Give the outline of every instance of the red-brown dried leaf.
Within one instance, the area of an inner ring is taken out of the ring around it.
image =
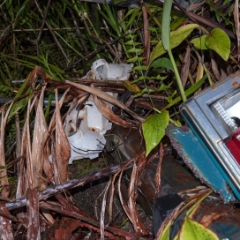
[[[55,183],[58,184],[62,183],[66,181],[67,181],[68,166],[68,162],[70,155],[70,146],[63,127],[61,118],[59,105],[58,98],[58,94],[57,90],[55,90],[56,108],[55,113],[56,111],[56,118],[55,139],[55,145],[53,161],[54,169],[54,173]]]
[[[39,216],[39,207],[38,190],[36,189],[28,189],[27,192],[27,203],[28,217],[29,223],[28,221],[27,238],[28,240],[37,239],[35,240],[40,240],[40,228],[39,221],[40,223]]]
[[[43,87],[41,93],[37,108],[35,120],[33,137],[32,148],[32,156],[33,176],[34,174],[33,183],[33,188],[38,188],[42,190],[46,188],[46,183],[43,179],[42,175],[43,169],[43,164],[44,160],[43,155],[44,146],[46,142],[48,135],[48,131],[47,126],[44,115],[43,108],[43,103],[44,93],[45,87]]]
[[[100,100],[99,100],[97,96],[94,96],[94,101],[98,109],[103,115],[104,116],[110,121],[116,124],[125,128],[129,128],[131,125],[126,121],[122,119],[113,113],[113,112],[107,104]]]

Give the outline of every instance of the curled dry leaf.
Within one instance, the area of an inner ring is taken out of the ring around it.
[[[135,162],[134,161],[131,178],[128,191],[129,198],[128,203],[127,205],[123,199],[121,191],[121,181],[123,172],[125,167],[127,167],[127,163],[121,170],[121,172],[119,176],[118,183],[118,192],[121,203],[123,208],[125,212],[132,224],[137,235],[142,235],[140,236],[147,235],[148,235],[148,232],[146,228],[143,224],[141,220],[137,210],[136,205],[135,198],[136,200],[135,187],[135,181],[138,179],[136,178],[137,172],[137,167]],[[136,158],[134,159],[132,159],[131,162],[136,160]]]
[[[103,115],[104,116],[110,121],[116,124],[125,128],[129,128],[131,125],[126,121],[122,119],[113,113],[113,112],[107,104],[100,100],[99,100],[97,96],[94,96],[94,101],[98,109]]]
[[[60,113],[60,109],[58,99],[58,92],[56,88],[55,92],[56,106],[55,114],[56,112],[56,117],[55,138],[55,149],[53,149],[54,153],[53,158],[55,183],[57,184],[62,183],[67,181],[68,163],[69,158],[71,153],[70,152],[70,146],[64,130],[63,127]]]
[[[41,190],[45,189],[46,188],[46,184],[43,180],[42,174],[43,168],[43,160],[44,160],[43,156],[43,151],[48,135],[47,125],[45,119],[43,111],[43,102],[45,87],[43,87],[41,93],[37,108],[34,127],[33,141],[32,144],[32,156],[33,176],[34,176],[33,181],[33,188],[37,188],[37,187]]]
[[[136,197],[137,192],[135,188],[135,183],[137,180],[137,167],[135,163],[134,163],[131,176],[128,192],[129,196],[128,195],[129,199],[128,202],[129,212],[133,221],[132,223],[135,231],[137,235],[144,236],[148,235],[148,232],[146,228],[142,222],[139,215],[138,211],[136,207]]]

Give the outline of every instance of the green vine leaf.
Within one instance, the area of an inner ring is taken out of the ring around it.
[[[228,60],[230,53],[231,44],[230,40],[228,36],[222,29],[216,28],[211,31],[211,35],[206,38],[206,46],[210,49],[214,50],[216,52],[226,61]]]
[[[197,49],[204,50],[208,50],[208,47],[206,45],[206,38],[209,36],[205,35],[202,35],[201,37],[193,39],[191,42]]]
[[[151,64],[151,66],[149,67],[156,68],[160,68],[160,67],[169,69],[173,71],[174,73],[174,69],[171,61],[169,60],[171,59],[165,58],[160,58],[156,60]]]
[[[189,24],[182,27],[181,27],[174,31],[170,33],[170,48],[172,49],[176,47],[186,39],[194,29],[200,27],[196,24]],[[162,41],[160,41],[153,50],[153,51],[150,58],[150,64],[157,58],[164,54],[166,51],[163,46]]]
[[[186,216],[184,220],[183,226],[182,226],[180,234],[180,240],[192,239],[199,240],[205,239],[212,240],[217,240],[219,239],[215,233],[214,233],[210,230],[206,228],[202,225]]]
[[[156,147],[159,143],[165,134],[165,130],[169,122],[169,114],[167,110],[163,111],[159,114],[152,115],[148,117],[142,125],[144,140],[145,138],[146,150],[146,155],[148,155],[154,147]]]

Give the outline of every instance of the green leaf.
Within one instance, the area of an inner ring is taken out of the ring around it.
[[[163,7],[162,24],[162,43],[165,50],[168,51],[170,48],[170,21],[171,17],[170,12],[171,12],[172,4],[173,0],[166,0],[168,1],[164,1]]]
[[[134,53],[138,54],[143,52],[143,49],[139,49],[134,47],[130,49],[125,52],[131,53]]]
[[[132,69],[132,70],[137,71],[141,71],[139,70],[144,71],[148,70],[148,66],[137,66]]]
[[[171,61],[169,60],[171,59],[165,58],[160,58],[156,60],[152,63],[150,67],[156,68],[160,68],[160,67],[169,69],[173,71],[174,72],[173,66]]]
[[[142,91],[134,95],[134,97],[139,97],[143,95],[144,93],[148,93],[149,94],[153,92],[155,92],[155,91],[149,88],[144,88]]]
[[[145,59],[144,57],[140,57],[136,56],[127,60],[128,63],[139,61],[139,62]]]
[[[192,220],[188,217],[186,216],[184,220],[183,226],[182,226],[180,234],[180,240],[192,239],[197,240],[201,240],[205,239],[210,240],[217,240],[219,239],[215,233],[214,233],[197,222]]]
[[[196,38],[191,41],[191,42],[197,49],[204,50],[208,50],[208,47],[206,45],[206,38],[209,36],[205,35],[203,35],[199,38]]]
[[[230,40],[228,36],[222,29],[216,28],[211,31],[211,35],[206,38],[206,46],[210,49],[214,50],[216,52],[226,61],[228,60],[230,53],[231,44]]]
[[[170,233],[171,225],[172,221],[170,221],[167,225],[163,231],[162,235],[160,236],[159,240],[169,240],[170,238]]]
[[[161,91],[167,90],[165,89],[169,89],[173,82],[170,82],[168,85],[162,84],[161,85],[158,89],[159,93]]]
[[[148,117],[147,117],[145,121],[142,125],[144,140],[145,138],[146,150],[146,155],[148,155],[154,147],[156,147],[159,143],[165,134],[165,130],[168,124],[169,120],[169,115],[168,111],[163,111],[159,114],[152,115]]]
[[[176,47],[181,43],[182,43],[184,39],[186,39],[193,30],[199,26],[196,24],[189,24],[184,26],[183,26],[174,31],[170,33],[170,48],[172,49]],[[150,57],[150,64],[157,58],[164,54],[166,52],[164,48],[163,49],[162,41],[160,41],[154,49]]]
[[[129,45],[133,46],[134,42],[133,39],[131,39],[123,44],[128,45]]]

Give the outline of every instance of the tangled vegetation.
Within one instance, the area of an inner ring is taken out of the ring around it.
[[[17,235],[17,226],[23,225],[27,239],[40,239],[40,225],[43,232],[50,228],[55,231],[55,235],[48,234],[49,239],[60,239],[61,233],[52,227],[58,217],[64,223],[68,218],[72,221],[66,235],[70,239],[74,239],[72,233],[78,228],[97,233],[97,237],[112,239],[119,238],[134,239],[138,236],[149,236],[148,230],[141,221],[136,205],[136,194],[137,181],[153,152],[165,135],[165,129],[170,121],[179,127],[184,122],[178,112],[179,103],[239,69],[240,49],[239,11],[238,1],[226,0],[207,0],[189,5],[188,1],[171,1],[143,2],[113,1],[112,4],[74,0],[54,1],[31,1],[3,0],[0,4],[0,93],[1,115],[0,164],[2,168],[0,173],[1,183],[1,220],[7,222],[3,232],[8,228],[14,229],[5,233],[8,240]],[[109,166],[105,169],[101,169],[99,174],[88,173],[85,181],[91,182],[103,176],[110,176],[104,191],[100,218],[96,219],[75,206],[67,190],[85,184],[83,177],[68,182],[68,161],[70,148],[63,129],[64,117],[68,110],[66,106],[71,103],[71,108],[81,105],[90,94],[95,95],[95,101],[108,100],[105,91],[120,93],[129,92],[128,99],[110,100],[119,110],[113,113],[108,109],[102,109],[114,124],[134,128],[141,129],[145,142],[146,151],[133,159],[117,165],[115,170]],[[106,80],[100,84],[92,79],[82,79],[90,69],[93,62],[98,59],[105,59],[110,63],[133,63],[130,79],[119,83],[118,81],[110,83]],[[113,224],[111,213],[108,224],[104,226],[104,213],[106,206],[107,193],[110,188],[113,200],[115,181],[119,197],[126,216],[134,227],[131,233]],[[209,239],[217,239],[214,234],[193,220],[193,215],[200,204],[211,192],[205,189],[196,193],[194,197],[186,201],[182,211],[188,208],[183,229],[178,235],[178,239],[187,239],[188,228],[192,223],[198,230],[198,234],[209,234]],[[132,167],[127,199],[123,199],[120,189],[123,171]],[[158,234],[158,239],[168,239],[170,225],[179,212],[175,211],[160,228]],[[137,99],[143,99],[141,107],[132,103]],[[58,161],[49,162],[50,151]],[[27,217],[30,228],[23,222]],[[45,200],[54,195],[54,200]],[[9,212],[18,208],[19,212]],[[28,203],[28,214],[25,208]],[[35,216],[41,216],[36,221]],[[21,202],[19,206],[17,200]],[[58,214],[56,218],[54,212]]]

